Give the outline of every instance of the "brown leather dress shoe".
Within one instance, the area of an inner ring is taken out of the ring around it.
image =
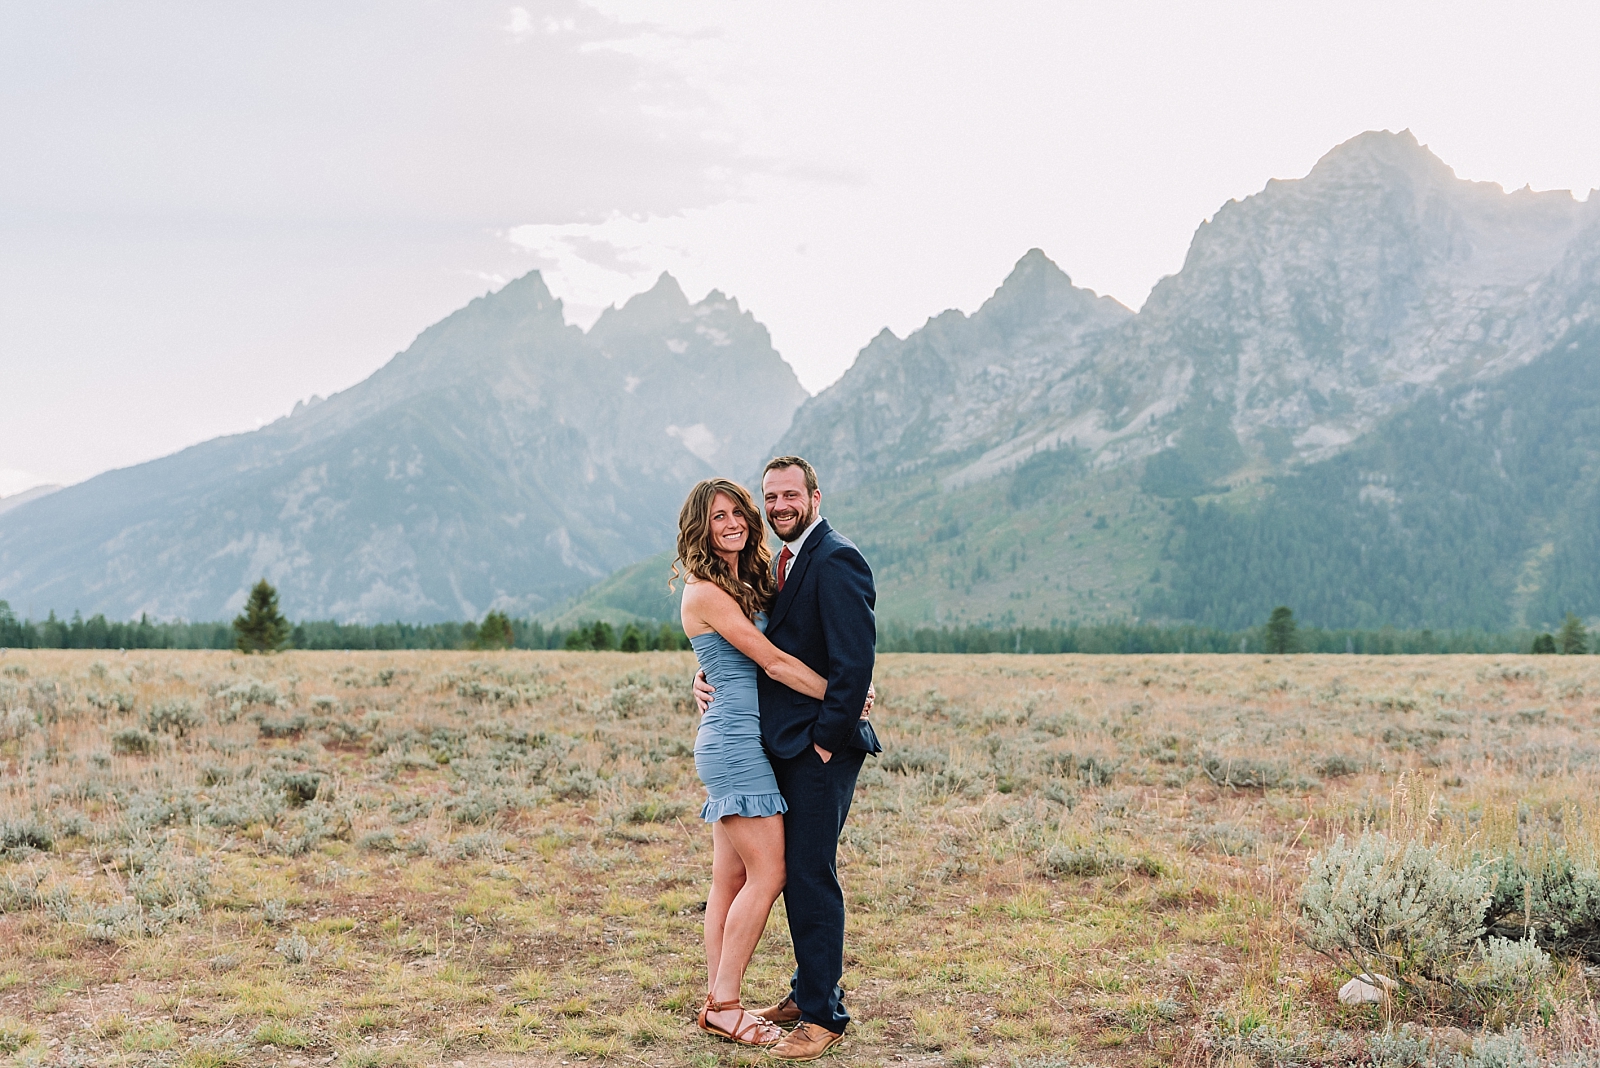
[[[775,1045],[768,1048],[774,1058],[799,1062],[815,1060],[841,1041],[844,1034],[830,1032],[819,1025],[803,1022]]]
[[[757,1014],[772,1023],[788,1026],[799,1021],[801,1014],[799,1007],[790,995],[786,996],[776,1004],[753,1011]]]

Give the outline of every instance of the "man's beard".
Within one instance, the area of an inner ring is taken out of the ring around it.
[[[773,511],[768,511],[767,516],[769,522],[781,540],[791,540],[805,531],[816,518],[816,511],[808,500],[804,509],[797,509],[797,518],[794,525],[786,534],[780,531],[778,521],[775,517]]]

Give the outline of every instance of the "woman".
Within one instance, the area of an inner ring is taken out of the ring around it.
[[[683,626],[715,695],[701,722],[694,749],[697,770],[709,793],[701,817],[713,826],[713,881],[706,908],[705,941],[711,988],[697,1022],[703,1031],[742,1045],[771,1046],[784,1036],[779,1027],[742,1008],[739,987],[785,878],[783,814],[787,808],[761,743],[756,671],[758,666],[775,681],[818,699],[824,696],[827,682],[797,659],[775,648],[761,632],[776,591],[761,513],[744,487],[721,478],[702,481],[693,488],[681,511],[674,576],[686,576],[681,611]]]

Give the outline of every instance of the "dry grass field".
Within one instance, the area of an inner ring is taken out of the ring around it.
[[[689,1021],[704,992],[699,931],[711,851],[693,765],[689,654],[533,653],[102,653],[11,650],[0,662],[0,1057],[48,1065],[724,1065],[765,1060],[697,1036]],[[877,724],[888,752],[864,771],[840,857],[850,916],[845,984],[857,1022],[836,1063],[1007,1066],[1424,1062],[1418,1048],[1510,1065],[1533,1049],[1577,1065],[1597,1032],[1584,960],[1562,955],[1520,1011],[1444,1009],[1423,999],[1344,1008],[1335,993],[1347,976],[1305,944],[1298,903],[1312,854],[1366,826],[1445,841],[1456,855],[1564,847],[1592,866],[1598,837],[1588,820],[1600,785],[1600,657],[948,657],[903,655],[879,660]],[[780,906],[752,970],[749,999],[764,1001],[782,990],[790,954]],[[1509,1054],[1489,1032],[1507,1023],[1523,1027]]]

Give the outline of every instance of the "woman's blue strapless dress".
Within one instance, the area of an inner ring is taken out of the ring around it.
[[[728,815],[755,817],[779,815],[788,811],[761,741],[756,665],[718,633],[710,632],[690,638],[704,676],[715,691],[712,702],[700,722],[694,750],[696,769],[709,794],[701,813],[702,819],[712,824]],[[764,630],[766,619],[762,613],[755,620],[757,627]]]

